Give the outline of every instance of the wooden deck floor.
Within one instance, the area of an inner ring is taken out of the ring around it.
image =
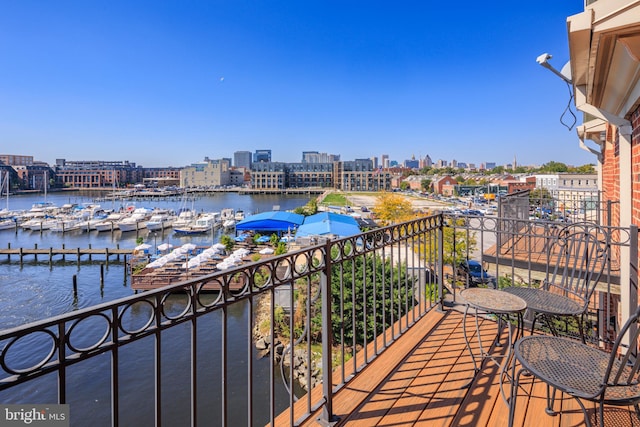
[[[462,329],[463,315],[456,309],[448,309],[443,312],[433,310],[335,395],[333,403],[335,416],[339,417],[338,426],[507,426],[509,407],[499,392],[499,367],[488,359],[469,387],[464,387],[473,376],[473,364],[465,345]],[[519,395],[514,426],[576,426],[585,425],[582,411],[573,399],[563,396],[556,402],[556,409],[563,411],[554,416],[545,414],[546,386],[526,378]],[[613,426],[640,426],[631,408],[611,408],[606,409],[605,424]],[[490,345],[496,334],[496,323],[491,320],[482,320],[480,330],[484,346]],[[472,347],[477,351],[478,343],[472,317],[468,316],[467,331],[473,333]],[[319,414],[314,414],[305,425],[321,425],[317,420]],[[595,406],[590,405],[591,421],[595,427]],[[510,382],[505,383],[505,392],[510,394]],[[288,425],[287,418],[282,416],[280,425]],[[507,333],[502,333],[502,342],[506,343]],[[493,346],[493,350],[501,351],[505,348]]]

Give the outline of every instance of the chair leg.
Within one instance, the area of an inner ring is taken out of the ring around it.
[[[519,369],[516,375],[515,368],[515,360],[512,370],[512,382],[511,396],[509,404],[509,412],[508,427],[513,427],[514,417],[515,415],[516,401],[518,393],[520,375],[523,373],[524,369]]]
[[[556,388],[552,387],[548,384],[547,385],[547,406],[545,409],[545,411],[548,415],[553,416],[557,415],[557,414],[553,409],[554,404],[555,400]]]
[[[576,320],[578,324],[579,333],[583,344],[586,344],[586,340],[584,332],[584,314],[583,314],[578,317],[579,316],[576,316]]]
[[[599,404],[599,427],[604,427],[604,404],[605,403],[601,402]]]
[[[533,335],[534,334],[535,326],[537,318],[537,316],[534,312],[531,328],[531,335]]]

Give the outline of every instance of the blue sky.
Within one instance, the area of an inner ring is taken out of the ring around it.
[[[0,3],[0,153],[29,155],[52,164],[57,157],[72,160],[128,160],[144,166],[183,166],[205,158],[233,157],[233,151],[271,148],[274,161],[297,162],[303,150],[340,154],[344,160],[388,154],[398,162],[416,156],[479,164],[483,162],[510,163],[516,155],[519,164],[540,164],[553,160],[575,165],[595,162],[595,158],[578,147],[577,135],[559,122],[570,96],[566,84],[534,61],[544,51],[555,56],[550,62],[559,70],[568,59],[566,17],[582,11],[583,1],[494,2],[260,1],[20,1]]]

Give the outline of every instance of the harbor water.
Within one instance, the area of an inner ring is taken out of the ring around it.
[[[0,329],[7,329],[134,294],[123,262],[110,261],[105,264],[104,257],[95,256],[91,262],[84,255],[78,264],[76,256],[55,256],[50,264],[48,256],[25,256],[21,264],[17,256],[1,255],[0,260]],[[63,233],[16,230],[0,230],[0,248],[62,248],[113,248],[134,249],[139,237],[154,248],[163,243],[170,243],[176,247],[186,243],[208,246],[218,241],[222,232],[219,228],[208,234],[184,236],[174,234],[170,228],[162,232],[151,233],[146,229],[130,232],[84,232],[79,230]],[[121,425],[154,425],[153,391],[155,378],[153,372],[154,349],[152,341],[143,340],[122,348],[120,374],[122,387],[120,399]],[[69,401],[71,413],[71,425],[110,425],[109,367],[111,362],[108,356],[100,356],[69,370]],[[177,326],[163,337],[163,364],[171,364],[163,373],[171,372],[171,376],[163,380],[163,417],[163,425],[189,425],[190,380],[189,333],[187,326]],[[246,390],[247,349],[252,348],[250,335],[247,329],[248,307],[238,304],[228,312],[228,348],[230,359],[238,359],[228,367],[229,414],[233,414],[233,425],[247,425]],[[244,211],[245,215],[272,210],[274,206],[287,210],[306,204],[310,198],[302,196],[244,195],[234,193],[221,193],[214,196],[204,196],[188,201],[186,207],[197,211],[216,212],[229,208]],[[57,399],[55,380],[46,377],[0,392],[0,403],[55,403]],[[221,318],[214,313],[199,320],[198,364],[208,363],[216,367],[220,360]],[[217,373],[207,378],[198,378],[198,386],[204,396],[211,396],[211,401],[199,403],[198,418],[206,420],[205,425],[218,425],[221,415],[219,391],[222,380]],[[269,386],[269,359],[259,359],[254,351],[254,396],[264,395]],[[70,203],[80,204],[93,202],[100,195],[83,192],[66,192],[47,195],[47,201],[59,206]],[[179,210],[186,202],[180,199],[135,201],[135,206]],[[28,210],[34,203],[43,201],[43,195],[11,196],[9,210]],[[263,425],[269,418],[269,402],[258,400],[253,410],[254,424]],[[276,410],[282,410],[289,399],[281,381],[276,381]],[[148,405],[129,404],[128,396],[143,396]],[[104,209],[120,209],[123,202],[100,202]],[[77,298],[73,293],[74,275],[77,281]],[[23,348],[24,356],[28,361],[30,348]],[[101,267],[104,272],[104,284],[100,280]],[[136,313],[132,312],[131,322],[136,323]],[[201,333],[205,324],[209,333]]]

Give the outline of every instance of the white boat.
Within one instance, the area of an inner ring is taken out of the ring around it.
[[[146,228],[147,222],[151,216],[152,210],[145,208],[136,208],[131,215],[117,222],[118,227],[122,232],[126,232],[140,230]]]
[[[157,213],[153,214],[147,223],[147,227],[149,231],[162,231],[163,229],[171,227],[176,220],[175,215],[171,215],[167,213]]]
[[[40,217],[33,218],[21,224],[21,226],[24,230],[39,231],[48,230],[57,222],[57,218],[48,216],[38,216]]]
[[[17,224],[17,221],[13,219],[3,219],[5,220],[0,220],[0,230],[15,229]]]
[[[219,223],[219,213],[210,213],[199,216],[192,224],[182,227],[176,227],[175,222],[173,228],[174,232],[178,234],[199,234],[208,232],[212,230],[215,225]]]
[[[53,223],[49,229],[53,232],[67,232],[81,229],[84,222],[81,218],[77,217],[65,217],[59,219]]]
[[[236,210],[235,215],[234,213],[234,218],[236,221],[237,222],[242,221],[245,217],[243,210]]]
[[[110,231],[119,229],[117,223],[124,218],[124,215],[120,213],[116,212],[109,214],[106,218],[99,222],[94,225],[95,229],[99,232]]]
[[[183,228],[191,225],[194,223],[198,216],[193,210],[185,209],[186,210],[181,210],[177,218],[173,224],[173,228]]]
[[[222,224],[223,228],[227,229],[235,227],[236,223],[236,220],[234,219],[228,219],[222,222]]]

